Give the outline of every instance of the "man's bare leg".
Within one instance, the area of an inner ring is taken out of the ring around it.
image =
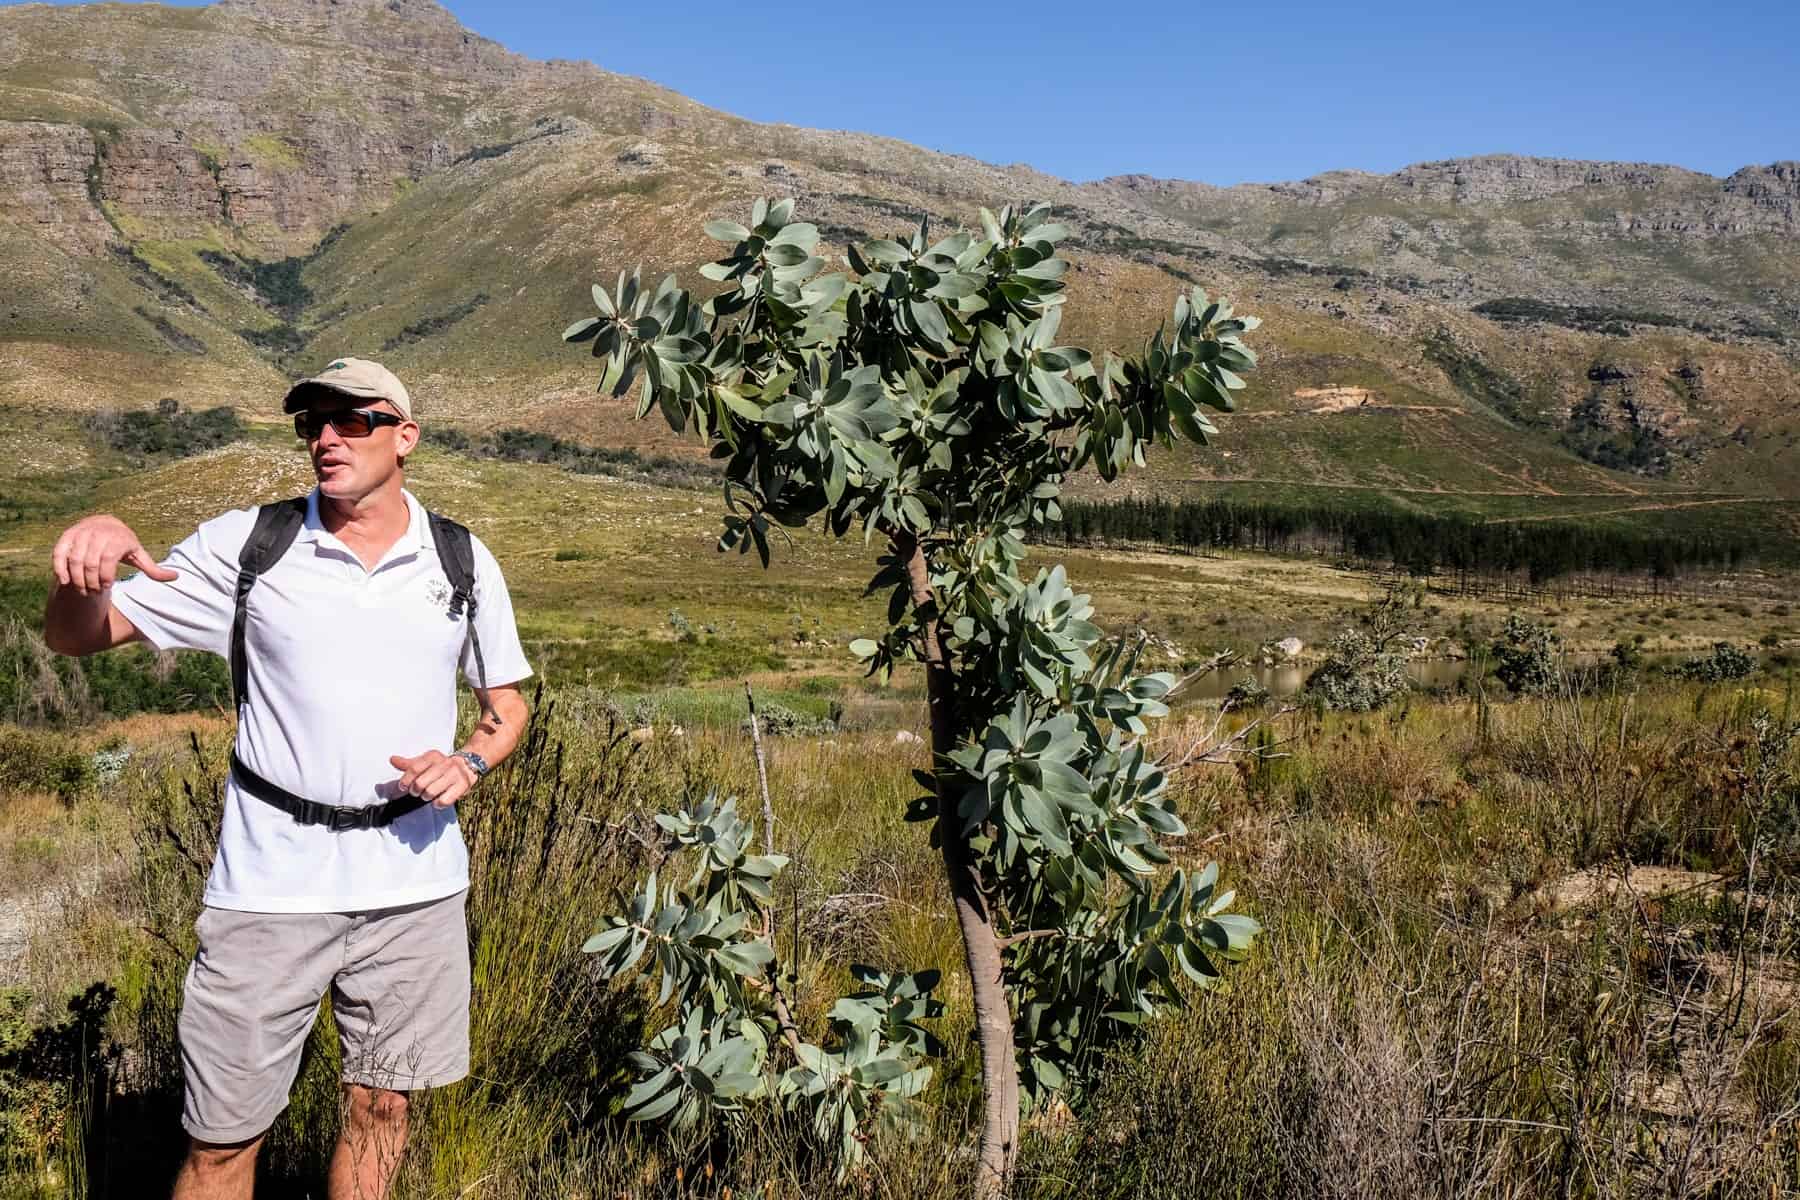
[[[343,1127],[331,1161],[328,1193],[331,1200],[384,1200],[405,1148],[408,1125],[408,1097],[402,1092],[353,1084],[346,1084]]]
[[[257,1156],[263,1138],[259,1136],[246,1142],[220,1146],[191,1140],[188,1154],[176,1178],[172,1200],[249,1200],[253,1193]]]

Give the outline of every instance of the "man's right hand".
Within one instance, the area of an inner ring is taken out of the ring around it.
[[[178,578],[178,572],[160,567],[144,548],[134,532],[117,518],[109,514],[97,514],[83,519],[64,532],[53,550],[53,566],[58,583],[84,596],[97,595],[114,584],[119,562],[127,562],[157,582],[169,582]]]

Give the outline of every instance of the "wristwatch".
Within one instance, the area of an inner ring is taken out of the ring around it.
[[[457,750],[452,756],[464,759],[474,771],[478,781],[486,776],[490,769],[489,765],[481,755],[469,750]]]

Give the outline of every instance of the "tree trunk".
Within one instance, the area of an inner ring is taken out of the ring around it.
[[[965,949],[965,961],[971,984],[984,1091],[984,1113],[975,1195],[982,1200],[994,1200],[1008,1192],[1018,1148],[1019,1089],[1012,1019],[1004,981],[1001,948],[968,842],[955,811],[955,799],[939,785],[936,828]],[[895,554],[905,563],[912,599],[921,621],[935,777],[935,758],[955,750],[954,678],[942,643],[938,610],[923,549],[912,535],[900,532],[891,539]]]

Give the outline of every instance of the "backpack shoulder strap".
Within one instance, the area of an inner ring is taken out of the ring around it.
[[[461,617],[466,605],[472,619],[474,612],[475,568],[471,534],[467,527],[437,513],[427,512],[428,522],[441,565],[453,589],[451,615]]]
[[[229,652],[235,706],[241,710],[247,691],[247,660],[245,642],[247,598],[258,577],[272,567],[290,548],[304,522],[308,501],[305,496],[261,505],[251,532],[240,551]]]
[[[452,617],[466,616],[470,645],[475,659],[481,695],[483,699],[483,716],[498,725],[502,723],[501,718],[486,701],[487,685],[485,666],[476,625],[475,565],[471,533],[467,527],[437,513],[427,511],[428,521],[440,563],[452,588],[450,611]]]

